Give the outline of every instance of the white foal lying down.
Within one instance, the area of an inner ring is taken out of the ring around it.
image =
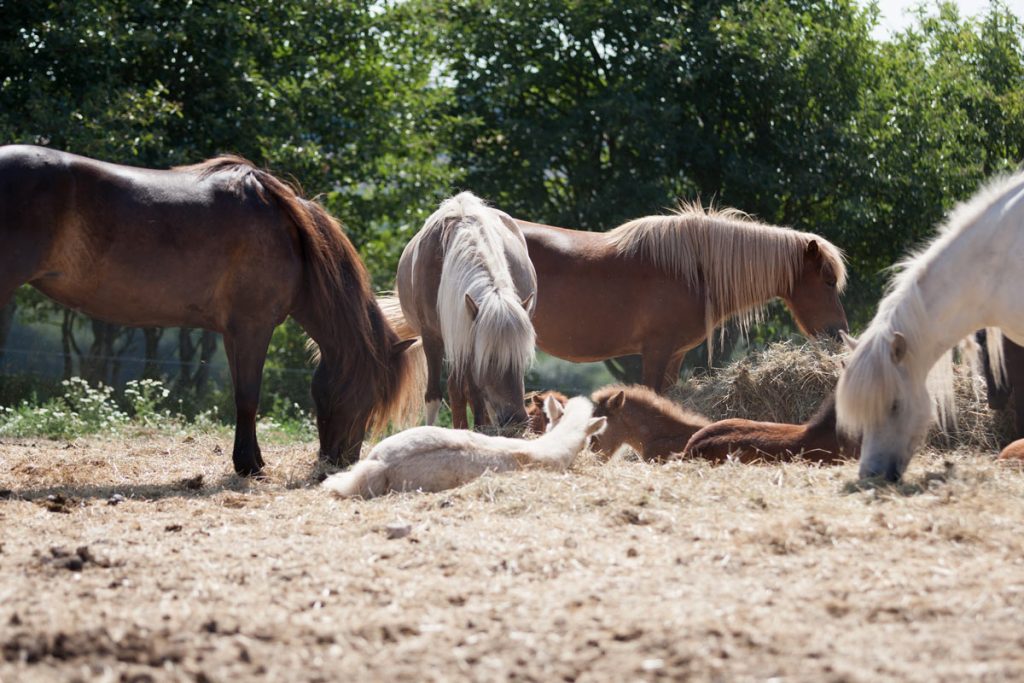
[[[489,436],[475,432],[427,426],[405,430],[382,441],[361,461],[349,470],[329,477],[321,485],[343,496],[368,498],[394,491],[417,491],[432,492],[454,488],[479,477],[486,471],[501,472],[532,467],[539,467],[560,471],[567,469],[586,445],[590,436],[600,433],[606,425],[606,418],[592,418],[593,406],[585,397],[571,398],[563,408],[550,396],[544,407],[553,426],[547,433],[533,440]]]

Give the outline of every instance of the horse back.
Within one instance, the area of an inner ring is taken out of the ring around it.
[[[99,318],[129,325],[190,325],[223,331],[232,307],[257,308],[280,322],[287,314],[300,285],[302,269],[301,253],[295,226],[248,174],[224,172],[204,177],[194,172],[141,169],[108,163],[43,148],[18,146],[0,149],[0,193],[3,239],[26,244],[39,255],[26,280],[52,298]]]

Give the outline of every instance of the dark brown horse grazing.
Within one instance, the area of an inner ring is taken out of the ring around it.
[[[531,433],[539,435],[547,432],[550,424],[547,414],[544,410],[545,400],[550,397],[564,407],[568,400],[566,396],[560,392],[552,390],[541,392],[534,392],[526,395],[527,430]]]
[[[751,421],[743,419],[729,419],[713,423],[694,434],[685,448],[684,456],[722,462],[730,456],[744,463],[760,461],[788,461],[798,457],[811,462],[832,463],[857,456],[860,450],[845,437],[837,436],[835,400],[834,395],[830,395],[807,422],[801,425]]]
[[[234,385],[237,418],[233,457],[235,471],[245,476],[257,473],[264,467],[255,430],[263,364],[273,328],[291,314],[320,346],[320,362],[313,376],[312,393],[316,404],[321,456],[335,465],[357,460],[365,430],[380,428],[418,400],[411,363],[370,293],[368,274],[339,224],[315,203],[304,200],[282,181],[237,157],[223,157],[168,171],[125,167],[30,145],[0,147],[0,307],[7,303],[17,287],[27,282],[58,302],[103,320],[125,325],[198,327],[222,333]]]
[[[575,362],[596,361],[629,354],[642,354],[644,384],[659,392],[676,382],[684,354],[706,338],[710,346],[714,328],[726,319],[737,315],[742,328],[757,319],[765,303],[781,297],[806,335],[835,334],[849,327],[839,296],[847,278],[841,252],[826,240],[808,233],[756,223],[735,211],[707,211],[692,205],[675,215],[640,218],[606,233],[581,232],[520,221],[538,280],[538,302],[533,321],[539,347],[548,353]]]
[[[1015,412],[1015,430],[1017,438],[1024,437],[1024,387],[1024,348],[1002,335],[1002,351],[1004,366],[1003,380],[997,383],[990,361],[987,345],[987,331],[983,329],[976,332],[976,339],[980,346],[979,353],[987,388],[988,406],[994,410],[1005,410],[1013,395]]]
[[[661,461],[676,453],[681,453],[691,436],[711,423],[706,417],[685,409],[665,397],[660,396],[648,387],[635,385],[613,385],[599,389],[592,394],[592,400],[595,406],[594,417],[607,417],[607,429],[592,441],[592,450],[604,459],[608,459],[624,445],[629,445],[646,461]]]

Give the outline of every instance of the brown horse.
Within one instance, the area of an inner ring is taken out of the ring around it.
[[[235,390],[237,417],[233,455],[234,471],[245,476],[258,473],[263,466],[255,425],[264,360],[273,329],[291,314],[319,345],[321,359],[313,375],[312,392],[316,404],[321,456],[335,465],[357,460],[365,431],[381,427],[416,403],[413,365],[373,299],[366,270],[338,223],[316,204],[303,199],[281,180],[238,157],[222,157],[174,170],[151,170],[116,165],[30,145],[0,147],[0,306],[7,304],[17,287],[27,282],[59,303],[100,319],[129,326],[182,326],[202,328],[222,333]]]
[[[1015,429],[1017,438],[1024,437],[1024,364],[1024,348],[1002,335],[1002,351],[1004,367],[1003,377],[997,382],[988,353],[987,332],[984,328],[976,332],[976,339],[980,346],[979,353],[987,388],[988,406],[994,410],[1005,410],[1012,395],[1013,396],[1015,413]]]
[[[786,303],[802,332],[808,335],[833,334],[849,329],[839,296],[845,285],[846,273],[841,251],[817,235],[756,223],[738,212],[687,206],[674,215],[653,216],[632,221],[607,233],[582,232],[520,221],[539,282],[539,297],[533,321],[539,347],[550,354],[575,362],[596,361],[629,354],[642,354],[643,383],[659,392],[676,382],[685,353],[706,338],[710,349],[713,329],[729,317],[737,316],[743,329],[758,319],[766,302],[779,297]]]
[[[523,406],[524,374],[534,357],[535,333],[530,319],[536,302],[537,281],[522,234],[513,219],[493,209],[467,191],[445,201],[407,245],[399,262],[396,287],[404,322],[389,312],[393,326],[420,334],[428,368],[428,384],[425,396],[428,424],[434,424],[439,408],[442,358],[450,364],[448,387],[454,428],[467,428],[467,400],[471,401],[476,424],[485,424],[490,416],[501,426],[526,422],[526,414]]]
[[[676,453],[681,453],[691,437],[711,422],[706,417],[689,411],[668,399],[660,396],[648,387],[635,385],[613,385],[599,389],[592,394],[596,417],[605,416],[608,421],[606,430],[592,442],[592,450],[604,459],[610,458],[624,445],[629,445],[646,461],[661,461]]]
[[[760,461],[788,461],[798,457],[813,462],[832,463],[857,456],[859,449],[845,437],[837,436],[835,400],[834,395],[830,395],[807,422],[800,425],[753,421],[742,419],[729,419],[713,423],[694,434],[685,447],[684,456],[722,462],[730,456],[744,463]]]
[[[544,409],[546,399],[550,397],[560,405],[564,407],[568,400],[566,396],[560,392],[552,390],[541,392],[534,392],[526,396],[527,430],[531,433],[539,435],[548,432],[550,421]]]

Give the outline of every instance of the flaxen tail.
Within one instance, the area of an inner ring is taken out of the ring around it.
[[[333,475],[325,480],[321,486],[343,497],[361,497],[366,499],[385,494],[390,491],[387,475],[387,465],[379,460],[362,460],[347,471]]]

